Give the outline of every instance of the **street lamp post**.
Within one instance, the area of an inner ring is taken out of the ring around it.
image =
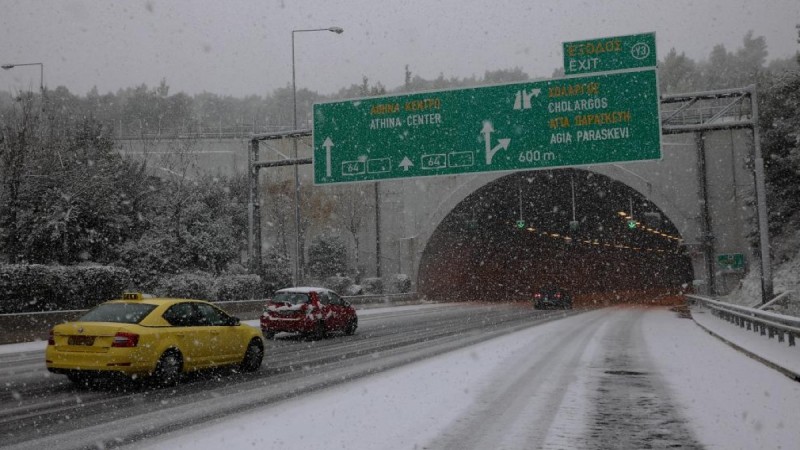
[[[294,164],[294,171],[295,195],[294,193],[296,234],[295,238],[295,259],[293,279],[293,286],[297,286],[300,280],[300,260],[301,256],[300,241],[301,224],[300,223],[300,195],[299,172],[298,165]],[[292,52],[292,77],[293,99],[293,129],[297,131],[297,103],[295,59],[295,33],[308,32],[329,31],[340,35],[344,30],[339,27],[330,27],[328,28],[302,29],[292,30],[291,40]],[[298,152],[297,139],[293,138],[293,149],[294,159],[298,160]]]
[[[40,66],[40,92],[44,92],[43,83],[43,63],[16,63],[14,64],[5,64],[1,66],[3,69],[8,70],[12,69],[16,67],[25,66],[32,66],[36,65]]]

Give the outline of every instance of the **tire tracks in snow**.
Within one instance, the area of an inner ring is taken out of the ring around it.
[[[593,400],[595,406],[585,448],[669,448],[698,449],[703,448],[693,433],[687,420],[681,416],[669,394],[664,381],[651,360],[644,343],[644,334],[647,330],[642,329],[642,319],[647,312],[646,308],[627,308],[614,316],[614,323],[603,338],[605,353],[602,363],[593,368],[597,378],[597,388]]]
[[[647,309],[608,308],[565,319],[553,334],[535,338],[525,352],[516,355],[494,376],[493,381],[486,386],[473,407],[424,448],[429,449],[519,449],[702,448],[687,422],[677,411],[643,344],[642,318]]]
[[[566,397],[570,384],[580,372],[584,356],[602,325],[608,311],[603,310],[582,314],[569,319],[572,327],[555,327],[556,332],[551,335],[540,335],[525,353],[517,355],[494,377],[497,381],[489,385],[479,397],[478,403],[425,448],[434,449],[507,449],[542,448],[547,438],[551,426]]]

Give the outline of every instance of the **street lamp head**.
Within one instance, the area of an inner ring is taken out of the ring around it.
[[[340,27],[329,27],[328,30],[337,34],[342,34],[344,30]]]
[[[6,64],[1,66],[0,67],[1,67],[6,70],[12,69],[16,66],[12,64]]]

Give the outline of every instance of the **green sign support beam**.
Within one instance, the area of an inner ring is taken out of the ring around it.
[[[324,103],[314,105],[313,153],[315,185],[501,171],[510,171],[661,159],[661,135],[657,81],[654,68],[577,77]]]
[[[655,67],[657,63],[655,39],[655,33],[640,34],[587,40],[563,43],[564,64],[565,74],[570,75],[649,67]]]

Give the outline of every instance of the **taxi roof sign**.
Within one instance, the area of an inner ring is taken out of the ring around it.
[[[145,297],[144,296],[141,292],[124,292],[122,296],[123,301],[124,300],[141,300]]]

